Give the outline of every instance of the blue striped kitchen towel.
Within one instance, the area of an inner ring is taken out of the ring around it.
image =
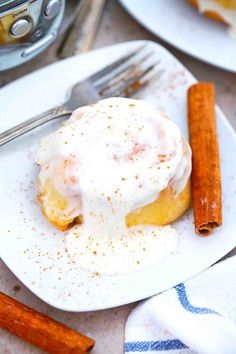
[[[140,303],[131,313],[128,318],[126,325],[125,336],[125,353],[140,354],[140,353],[151,354],[162,352],[169,354],[191,354],[195,353],[212,354],[236,354],[236,255],[211,267],[195,277],[169,290]]]

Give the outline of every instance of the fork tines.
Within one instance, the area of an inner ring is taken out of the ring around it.
[[[132,95],[141,88],[148,84],[153,78],[161,75],[162,71],[156,72],[156,68],[160,62],[160,61],[151,62],[151,58],[155,51],[147,51],[147,45],[145,44],[133,51],[126,56],[121,58],[109,65],[98,73],[94,74],[90,79],[101,97],[105,98],[113,96],[130,96]]]

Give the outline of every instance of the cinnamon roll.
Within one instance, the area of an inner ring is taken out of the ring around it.
[[[190,201],[190,193],[189,178],[191,171],[191,154],[189,145],[182,136],[178,128],[172,121],[156,110],[146,102],[122,98],[110,98],[88,106],[77,109],[63,127],[48,136],[41,141],[36,160],[41,168],[37,183],[38,195],[42,210],[47,220],[61,230],[65,230],[73,223],[96,224],[99,231],[100,225],[121,222],[129,226],[144,224],[165,225],[174,221],[188,208]]]
[[[145,101],[121,98],[110,98],[94,104],[77,109],[59,130],[42,139],[36,159],[41,168],[37,182],[38,196],[42,211],[49,222],[61,230],[68,229],[67,242],[68,254],[74,259],[79,259],[79,266],[87,270],[109,274],[131,271],[155,262],[173,249],[177,239],[176,231],[169,225],[184,213],[190,204],[190,190],[189,179],[191,171],[191,150],[178,128],[172,121]]]
[[[236,34],[236,0],[188,0],[191,4],[193,6],[206,15],[229,26],[230,32],[235,38]]]

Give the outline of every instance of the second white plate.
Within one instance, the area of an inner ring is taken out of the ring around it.
[[[191,210],[175,224],[179,234],[179,241],[176,250],[161,262],[140,272],[111,276],[97,276],[77,268],[70,260],[65,250],[65,235],[49,224],[44,218],[36,201],[35,183],[39,169],[34,160],[37,147],[41,138],[57,127],[61,123],[55,122],[34,131],[0,149],[0,164],[1,168],[0,179],[0,250],[2,259],[19,279],[33,292],[46,302],[60,309],[72,311],[84,311],[108,308],[132,302],[148,297],[178,284],[200,272],[218,260],[236,246],[236,210],[235,197],[236,183],[234,177],[236,173],[235,157],[236,153],[236,142],[235,135],[221,111],[217,108],[217,118],[222,169],[224,226],[216,231],[211,237],[203,238],[195,235]],[[22,121],[65,101],[69,88],[76,82],[88,76],[128,52],[140,46],[143,42],[136,41],[105,48],[59,62],[28,75],[12,83],[0,90],[0,130],[2,131]],[[193,77],[165,48],[148,41],[147,50],[153,50],[155,58],[160,60],[159,68],[165,72],[152,86],[148,86],[140,97],[145,99],[166,112],[178,125],[187,138],[187,125],[186,100],[188,87],[196,81]]]
[[[227,32],[227,27],[203,15],[199,14],[197,10],[191,7],[186,0],[119,0],[132,16],[133,16],[144,26],[153,33],[177,48],[196,58],[218,67],[234,72],[236,72],[236,39],[230,38]]]

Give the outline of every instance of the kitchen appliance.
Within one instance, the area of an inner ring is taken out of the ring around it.
[[[65,7],[65,0],[4,0],[0,2],[0,71],[8,69],[19,65],[31,59],[48,47],[57,37],[64,13]]]

